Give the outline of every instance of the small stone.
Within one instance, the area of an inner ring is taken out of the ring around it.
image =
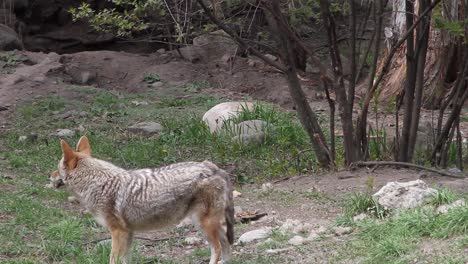
[[[185,218],[175,227],[180,228],[186,227],[192,224],[192,221],[190,217],[187,217]]]
[[[445,214],[449,212],[449,210],[454,209],[452,208],[460,207],[465,205],[465,203],[464,199],[460,199],[450,204],[442,205],[436,208],[436,213],[441,214]]]
[[[162,54],[163,54],[167,51],[163,48],[159,49],[158,48],[157,53]]]
[[[154,83],[150,85],[153,87],[159,87],[163,86],[164,83],[160,81],[156,81],[158,82],[154,82]]]
[[[23,142],[27,140],[27,136],[20,136],[18,139],[19,142]]]
[[[352,228],[350,227],[346,227],[338,226],[334,228],[334,232],[336,236],[342,236],[348,234],[352,232]]]
[[[81,124],[80,124],[77,129],[77,131],[80,131],[81,132],[85,131],[85,127]]]
[[[241,197],[242,195],[243,194],[235,190],[233,192],[233,198]]]
[[[264,228],[253,230],[245,233],[240,236],[238,240],[241,243],[248,243],[254,241],[254,240],[263,239],[269,236],[272,230],[272,228],[268,227],[264,227]]]
[[[306,240],[309,241],[314,241],[320,238],[320,235],[319,234],[315,232],[311,232],[307,238]]]
[[[154,122],[141,122],[136,124],[135,124],[127,128],[128,131],[134,133],[139,133],[143,134],[148,135],[156,134],[162,131],[163,128],[161,124]]]
[[[273,186],[271,183],[265,183],[263,184],[262,184],[261,188],[263,192],[267,192],[273,190],[274,187]]]
[[[353,217],[353,221],[358,222],[356,221],[361,221],[368,218],[368,215],[364,213],[362,213]]]
[[[67,198],[70,203],[77,203],[78,201],[76,197],[74,196],[68,196],[68,198]]]
[[[74,130],[66,129],[57,129],[55,135],[55,136],[60,137],[71,137],[75,135],[75,131]]]
[[[270,54],[265,54],[264,56],[269,59],[273,61],[277,61],[275,60],[279,59],[275,56]]]
[[[44,187],[47,188],[54,188],[53,184],[51,183],[46,184]]]
[[[89,115],[89,113],[85,111],[80,111],[78,115],[80,115],[78,116],[83,118],[84,117],[88,117]]]
[[[201,244],[202,240],[201,238],[197,237],[186,237],[184,241],[186,244],[191,245],[196,245]]]
[[[274,249],[267,249],[266,252],[268,254],[278,254],[289,251],[294,248],[290,247],[286,247],[288,248]]]
[[[297,236],[292,237],[289,241],[288,239],[288,243],[292,245],[297,246],[304,244],[304,243],[306,240],[304,237],[296,235]]]
[[[243,212],[243,209],[239,206],[234,206],[234,214],[237,215]]]

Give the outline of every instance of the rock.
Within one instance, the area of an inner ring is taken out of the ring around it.
[[[304,244],[305,241],[306,243],[306,239],[304,237],[297,235],[288,240],[288,243],[292,245],[297,246]]]
[[[233,198],[241,197],[242,195],[243,194],[235,190],[233,192]]]
[[[320,234],[319,234],[315,232],[311,232],[307,238],[305,239],[308,241],[314,241],[320,238]]]
[[[184,240],[184,242],[188,245],[197,245],[202,243],[202,239],[198,237],[186,237]]]
[[[189,217],[184,218],[176,227],[179,228],[181,228],[186,227],[192,224],[192,219]]]
[[[243,212],[243,209],[239,206],[234,206],[234,215],[235,215],[239,214]]]
[[[127,128],[127,129],[129,132],[142,134],[149,135],[156,134],[162,131],[164,129],[163,128],[159,123],[148,121],[150,122],[141,122],[133,125]]]
[[[27,136],[20,136],[18,139],[19,142],[25,142],[27,140]]]
[[[448,168],[448,172],[451,174],[458,176],[463,176],[463,172],[458,168],[457,167],[453,167],[449,169]]]
[[[132,104],[136,106],[142,105],[146,105],[150,104],[146,101],[139,101],[133,100],[135,101],[131,101]]]
[[[219,131],[223,126],[226,120],[237,117],[243,109],[253,110],[255,104],[248,102],[225,102],[217,105],[213,107],[205,113],[202,119],[209,127],[211,133],[215,133]]]
[[[74,196],[68,196],[68,202],[73,203],[77,203],[78,201],[76,197]]]
[[[356,221],[361,221],[368,218],[368,215],[364,213],[362,213],[353,217],[353,221],[358,222]]]
[[[231,39],[229,35],[222,30],[218,30],[207,34],[201,35],[193,39],[193,45],[180,48],[179,50],[183,57],[194,63],[199,61],[204,62],[210,62],[220,60],[223,56],[227,55],[231,56],[235,56],[237,50],[237,46],[236,42]]]
[[[163,86],[165,84],[161,81],[157,81],[153,83],[152,82],[151,86],[156,88],[159,87]]]
[[[92,83],[96,78],[96,73],[92,73],[89,71],[84,71],[80,73],[80,84],[82,84],[84,85]]]
[[[240,236],[238,240],[241,243],[248,243],[259,239],[263,239],[269,236],[272,230],[272,228],[268,227],[264,227],[264,228],[253,230],[245,233]]]
[[[159,49],[158,48],[157,53],[162,54],[163,54],[167,51],[163,48]]]
[[[302,223],[301,221],[297,220],[287,219],[279,229],[279,231],[284,233],[291,232],[294,234],[302,233],[303,232],[307,232],[312,229],[312,225],[308,223]]]
[[[274,188],[272,184],[270,183],[264,183],[263,185],[262,183],[261,189],[263,192],[267,192],[272,190]]]
[[[74,116],[76,113],[76,111],[72,110],[59,114],[57,114],[56,117],[60,119],[67,119]]]
[[[241,134],[237,136],[235,136],[230,140],[233,142],[235,142],[246,145],[249,144],[260,145],[264,143],[265,139],[266,138],[265,133],[261,132],[257,133],[247,134]]]
[[[89,115],[89,113],[85,111],[80,111],[78,114],[78,116],[84,118],[84,117],[88,117]]]
[[[55,135],[55,136],[60,137],[71,137],[75,135],[75,131],[74,130],[66,129],[57,129]]]
[[[407,182],[389,182],[376,193],[373,196],[377,201],[382,206],[387,209],[398,209],[405,208],[403,209],[414,208],[420,206],[427,202],[431,198],[437,194],[437,190],[428,187],[424,181],[418,179],[418,180]]]
[[[23,46],[21,41],[17,33],[12,29],[5,25],[1,24],[0,25],[0,50],[3,51],[8,51],[15,50],[15,49],[19,50],[23,49]]]
[[[275,61],[279,59],[275,56],[271,54],[265,54],[264,56],[269,59],[273,61]]]
[[[48,183],[43,187],[48,188],[50,189],[55,187],[54,186],[52,183]]]
[[[342,235],[350,234],[352,232],[352,228],[350,227],[346,227],[338,226],[334,228],[334,232],[336,236],[344,236]]]
[[[244,134],[251,134],[264,132],[267,129],[268,123],[262,120],[246,120],[248,121],[239,122],[241,123],[232,125],[230,129],[231,129],[233,133],[237,135]]]
[[[446,205],[440,205],[440,206],[436,208],[436,213],[442,214],[446,214],[450,210],[457,207],[465,206],[465,201],[464,199],[460,199],[450,204]]]
[[[267,249],[266,252],[268,254],[278,254],[289,251],[290,250],[294,248],[292,247],[286,247],[288,248],[274,249]]]

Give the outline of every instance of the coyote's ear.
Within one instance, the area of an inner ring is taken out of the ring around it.
[[[74,152],[72,148],[63,140],[61,140],[61,145],[63,154],[64,164],[68,169],[73,169],[76,167],[77,163],[77,156]]]
[[[77,145],[76,151],[82,153],[89,155],[91,155],[91,149],[89,141],[87,137],[86,136],[82,136],[78,142]]]

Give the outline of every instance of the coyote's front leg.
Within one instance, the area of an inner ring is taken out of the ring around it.
[[[119,229],[111,229],[112,244],[112,248],[110,256],[110,264],[129,264],[130,262],[129,250],[131,246],[133,237],[133,233],[127,230]]]

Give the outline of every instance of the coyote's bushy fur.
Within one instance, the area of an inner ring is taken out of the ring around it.
[[[220,261],[226,262],[230,256],[230,247],[234,239],[233,227],[234,221],[234,214],[232,196],[232,185],[227,173],[209,161],[178,163],[155,169],[125,170],[105,161],[91,157],[91,148],[87,137],[81,137],[75,151],[62,139],[61,144],[63,156],[58,165],[58,170],[51,174],[51,179],[57,188],[64,183],[100,224],[108,228],[111,233],[112,241],[112,249],[110,259],[111,264],[120,262],[129,263],[129,251],[135,231],[141,231],[160,228],[173,224],[177,224],[189,214],[204,233],[211,246],[211,253],[210,264],[216,264]]]

